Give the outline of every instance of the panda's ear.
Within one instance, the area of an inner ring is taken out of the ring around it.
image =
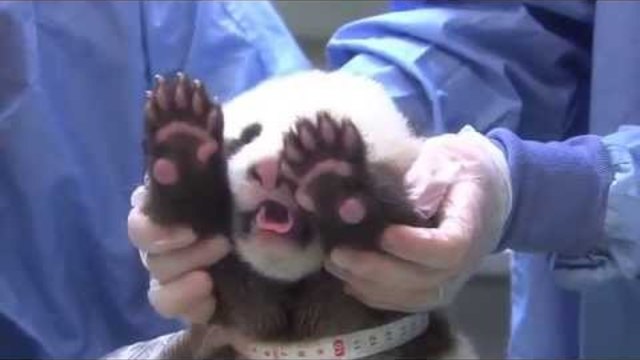
[[[225,139],[224,147],[226,156],[229,157],[233,156],[236,153],[244,146],[248,144],[261,134],[262,130],[262,125],[257,123],[253,123],[248,126],[244,128],[238,138],[229,139]]]

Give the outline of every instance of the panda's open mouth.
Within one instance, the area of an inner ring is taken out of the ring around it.
[[[287,207],[273,200],[267,200],[261,204],[256,215],[255,224],[258,230],[272,232],[281,235],[286,235],[290,233],[294,227],[295,223],[294,215],[292,213]]]

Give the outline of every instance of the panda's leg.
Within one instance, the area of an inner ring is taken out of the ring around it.
[[[336,120],[329,113],[319,112],[314,120],[302,119],[297,122],[294,129],[285,135],[281,160],[281,174],[295,185],[295,198],[300,207],[307,211],[329,247],[339,244],[346,244],[357,247],[372,247],[387,223],[387,213],[377,191],[376,177],[372,176],[366,156],[366,146],[359,131],[349,119]]]
[[[157,75],[154,90],[148,92],[145,108],[145,133],[144,146],[148,179],[149,194],[144,211],[156,222],[169,225],[179,224],[193,227],[201,235],[209,235],[213,233],[229,233],[231,219],[231,197],[228,182],[226,161],[223,149],[223,115],[220,106],[209,98],[203,84],[197,80],[192,81],[182,74],[169,80]]]

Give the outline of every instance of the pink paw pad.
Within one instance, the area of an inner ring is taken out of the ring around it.
[[[216,141],[210,140],[198,146],[197,154],[197,158],[202,164],[206,164],[210,157],[214,155],[217,151],[218,149],[218,145]]]
[[[153,166],[152,173],[153,178],[159,183],[163,185],[170,185],[175,184],[178,180],[178,173],[177,169],[175,165],[172,161],[165,159],[160,159],[156,160]]]
[[[342,220],[346,223],[351,224],[358,224],[365,218],[366,214],[366,210],[361,200],[354,197],[351,197],[344,201],[343,201],[338,210],[339,215]]]

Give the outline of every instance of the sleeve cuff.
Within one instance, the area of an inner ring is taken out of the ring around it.
[[[608,190],[613,175],[608,154],[600,138],[595,136],[581,136],[562,142],[554,142],[544,143],[522,140],[507,129],[492,130],[488,135],[505,153],[509,165],[514,194],[514,206],[503,238],[499,246],[500,250],[507,248],[519,251],[555,253],[570,255],[579,255],[587,253],[601,244],[604,237],[604,221]]]

